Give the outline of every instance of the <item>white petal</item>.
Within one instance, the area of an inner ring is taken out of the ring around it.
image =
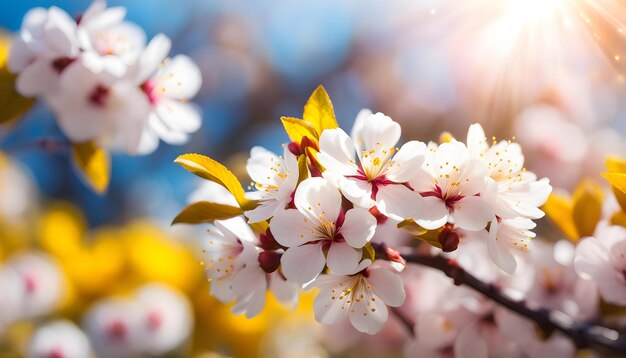
[[[467,136],[467,146],[470,152],[471,157],[477,159],[481,157],[481,154],[485,153],[489,147],[484,131],[481,125],[477,123],[470,125]]]
[[[269,184],[273,184],[272,179],[276,174],[274,171],[276,165],[279,161],[278,156],[265,148],[259,146],[255,146],[250,151],[250,156],[246,164],[246,170],[250,178],[256,183]]]
[[[266,220],[270,218],[279,210],[283,210],[286,205],[278,201],[272,200],[271,201],[261,202],[255,209],[249,210],[244,212],[244,215],[248,218],[250,223],[255,223],[260,222]]]
[[[137,83],[142,84],[148,80],[153,74],[155,74],[159,66],[166,58],[171,48],[171,41],[165,34],[158,34],[148,44],[141,56],[138,64]]]
[[[300,286],[294,283],[286,281],[279,273],[275,272],[276,273],[271,274],[270,285],[270,289],[278,301],[290,308],[295,307],[298,301]]]
[[[400,149],[393,157],[392,161],[387,170],[386,174],[386,178],[397,183],[403,183],[407,182],[416,176],[421,169],[421,166],[424,160],[424,156],[427,149],[426,145],[422,142],[416,141],[411,141],[404,144]]]
[[[384,300],[378,299],[372,300],[373,297],[366,296],[363,300],[352,304],[349,317],[352,324],[358,331],[372,335],[378,333],[383,327],[388,318],[388,311],[386,306],[383,301]]]
[[[225,234],[229,233],[236,238],[249,243],[256,242],[256,235],[242,217],[234,217],[234,218],[222,220],[217,220],[214,222],[216,226],[221,232]]]
[[[332,129],[324,130],[320,138],[320,151],[317,156],[318,161],[329,171],[336,175],[344,176],[357,174],[357,168],[355,162],[355,149],[350,138],[342,129]]]
[[[364,108],[360,110],[355,119],[355,121],[351,130],[350,136],[354,141],[355,148],[358,150],[362,150],[362,143],[358,142],[357,138],[362,138],[362,133],[365,122],[366,119],[373,114],[369,109]]]
[[[200,89],[202,82],[202,76],[199,69],[192,59],[184,55],[178,55],[169,62],[167,62],[155,80],[155,91],[160,95],[170,99],[183,100],[188,100],[195,96]]]
[[[340,275],[347,275],[355,273],[362,255],[362,252],[359,248],[358,250],[352,247],[346,242],[333,242],[330,246],[327,256],[327,263],[330,270],[334,273]]]
[[[285,252],[281,258],[281,265],[283,273],[288,280],[300,284],[304,284],[309,282],[317,277],[325,266],[325,258],[322,249],[321,244],[307,244],[301,246],[291,247]]]
[[[16,87],[17,91],[24,96],[30,97],[50,92],[57,88],[59,80],[59,76],[48,61],[45,59],[40,59],[24,68],[24,70],[17,76]]]
[[[142,134],[137,151],[137,154],[142,155],[146,155],[154,152],[158,147],[159,143],[159,139],[157,135],[149,128],[145,128]]]
[[[296,191],[294,198],[294,202],[299,211],[308,216],[309,220],[316,222],[335,222],[339,215],[341,208],[341,203],[342,199],[340,193],[335,186],[326,179],[318,177],[312,177],[301,182]]]
[[[57,57],[75,57],[78,53],[77,40],[75,35],[76,29],[76,22],[64,11],[54,6],[49,9],[47,22],[44,28],[44,36],[47,44]]]
[[[455,357],[462,358],[488,358],[489,352],[486,342],[483,339],[478,333],[476,324],[471,324],[462,329],[454,345],[454,349]]]
[[[158,138],[169,144],[175,145],[179,145],[184,144],[188,141],[189,137],[185,132],[174,130],[165,124],[161,118],[156,112],[152,111],[148,118],[148,123],[152,131],[156,134]]]
[[[324,289],[315,297],[313,308],[314,306],[315,320],[323,324],[331,324],[339,322],[346,317],[349,311],[349,305],[345,304],[345,300],[340,300],[338,295],[330,289]]]
[[[374,269],[371,269],[367,280],[371,285],[371,291],[377,296],[384,301],[386,305],[394,307],[400,307],[404,302],[406,295],[403,281],[399,276],[387,269],[382,267]]]
[[[290,209],[277,212],[271,220],[271,231],[277,242],[286,247],[295,247],[311,241],[315,241],[319,239],[319,235],[316,235],[315,228],[316,228],[315,224],[296,209]]]
[[[471,196],[469,197],[465,197],[454,204],[454,211],[452,214],[456,225],[463,229],[471,231],[478,231],[485,228],[487,224],[494,216],[493,208],[483,198],[476,196]]]
[[[186,133],[192,133],[196,131],[200,128],[202,122],[200,112],[197,106],[191,103],[183,103],[176,101],[162,99],[155,108],[156,113],[166,126],[171,130]]]
[[[497,232],[499,229],[499,225],[495,217],[491,224],[487,246],[490,257],[493,262],[505,272],[508,274],[513,274],[517,266],[515,258],[507,244],[497,240]]]
[[[386,149],[395,148],[398,141],[400,139],[401,131],[400,125],[387,116],[381,113],[376,113],[366,118],[361,132],[359,137],[353,139],[358,142],[363,142],[363,149],[371,150],[377,148]]]
[[[368,209],[374,206],[377,203],[371,198],[372,194],[372,185],[368,181],[364,181],[356,179],[350,179],[345,177],[338,180],[338,184],[341,191],[347,199],[351,201],[355,206]]]
[[[423,197],[423,201],[422,210],[414,217],[414,221],[419,225],[426,229],[432,230],[437,229],[447,223],[449,213],[445,203],[441,199],[434,197]]]
[[[379,187],[376,198],[376,205],[380,212],[389,217],[396,220],[401,221],[407,218],[413,217],[424,209],[423,206],[423,199],[421,195],[400,184]]]
[[[360,208],[354,208],[347,211],[345,215],[345,219],[343,224],[339,231],[349,245],[355,248],[362,248],[365,244],[371,240],[375,232],[376,226],[376,218],[370,214],[368,210]]]
[[[9,69],[12,73],[16,73],[21,71],[34,60],[35,56],[33,53],[21,37],[16,37],[12,43],[10,48],[8,61],[7,64]]]

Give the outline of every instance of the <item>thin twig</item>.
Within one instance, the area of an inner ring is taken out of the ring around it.
[[[569,337],[578,348],[586,348],[590,347],[603,348],[616,353],[626,353],[626,335],[609,328],[584,322],[577,322],[561,313],[541,308],[536,309],[528,307],[525,302],[511,299],[495,286],[480,280],[459,266],[456,261],[440,255],[435,256],[415,252],[402,255],[406,262],[422,265],[439,270],[454,280],[454,285],[465,285],[479,292],[500,305],[535,322],[538,326],[546,332],[558,331]],[[383,244],[377,251],[386,249]]]

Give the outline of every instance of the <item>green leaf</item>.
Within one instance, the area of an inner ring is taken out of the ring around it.
[[[10,38],[4,34],[0,33],[0,124],[4,124],[12,122],[28,111],[32,107],[36,100],[32,98],[27,98],[21,95],[17,92],[15,87],[16,75],[10,73],[7,67],[7,60],[9,49]]]
[[[281,117],[281,121],[287,134],[292,142],[300,143],[303,137],[307,137],[312,140],[317,140],[319,136],[314,126],[310,123],[300,119],[291,117]]]
[[[79,173],[79,175],[88,186],[98,194],[103,194],[107,190],[110,179],[110,160],[109,153],[103,149],[98,147],[93,141],[82,143],[76,143],[72,144],[72,157],[75,168]]]
[[[180,223],[191,224],[207,223],[216,220],[221,220],[235,217],[242,214],[242,210],[238,207],[204,201],[200,201],[192,204],[183,209],[173,221],[172,224],[176,224]]]
[[[324,129],[333,129],[338,127],[332,103],[329,96],[323,86],[319,85],[315,90],[310,97],[304,107],[303,120],[312,123],[318,134],[321,134]]]
[[[198,154],[185,154],[176,158],[175,162],[183,167],[183,168],[200,177],[217,183],[225,187],[235,198],[243,210],[250,210],[257,206],[256,201],[252,201],[245,198],[245,192],[240,182],[233,173],[220,163],[206,156]]]

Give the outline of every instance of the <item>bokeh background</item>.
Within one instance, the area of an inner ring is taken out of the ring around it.
[[[111,186],[105,196],[94,194],[75,176],[67,149],[46,150],[29,144],[43,138],[62,138],[48,107],[39,103],[14,127],[0,129],[0,148],[2,152],[0,259],[9,263],[20,251],[43,251],[58,267],[65,283],[59,301],[43,320],[64,316],[80,324],[90,305],[114,294],[127,294],[147,282],[163,282],[183,293],[190,300],[196,322],[193,337],[179,355],[210,353],[240,356],[275,355],[281,340],[296,342],[291,357],[302,351],[302,356],[355,355],[360,349],[347,349],[350,344],[335,342],[313,321],[310,298],[306,296],[295,313],[289,313],[272,304],[260,318],[248,320],[230,315],[227,307],[210,298],[195,253],[202,229],[168,226],[172,219],[186,204],[190,194],[198,188],[199,180],[172,163],[179,153],[201,152],[227,164],[245,179],[244,165],[250,146],[261,145],[277,152],[287,139],[278,117],[301,116],[303,104],[316,86],[322,83],[331,96],[340,126],[348,130],[359,110],[364,107],[387,114],[402,124],[404,139],[435,140],[444,129],[463,139],[469,123],[482,122],[488,134],[503,138],[515,137],[524,147],[528,166],[540,176],[549,176],[554,186],[567,191],[585,177],[599,178],[605,155],[626,155],[623,61],[626,44],[620,25],[626,13],[618,3],[608,0],[599,1],[612,15],[585,8],[585,1],[567,0],[587,11],[583,18],[578,12],[561,13],[548,8],[556,0],[528,2],[475,0],[460,3],[452,0],[386,1],[308,1],[110,0],[108,4],[128,7],[127,19],[143,27],[150,38],[161,31],[173,39],[173,53],[185,53],[194,58],[202,70],[204,84],[195,102],[203,109],[204,124],[187,145],[178,147],[161,144],[157,152],[147,157],[114,156]],[[18,30],[24,13],[35,6],[59,6],[72,15],[81,14],[91,1],[49,0],[0,1],[0,28],[9,33]],[[24,321],[5,330],[4,352],[21,352],[38,321]],[[399,353],[402,328],[391,326],[376,347]],[[359,334],[350,343],[361,342]]]

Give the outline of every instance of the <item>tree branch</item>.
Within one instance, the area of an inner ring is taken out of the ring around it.
[[[528,307],[524,301],[514,300],[507,296],[494,285],[483,282],[459,266],[456,261],[440,255],[435,256],[414,252],[402,255],[406,262],[417,264],[440,270],[448,276],[453,279],[455,285],[465,285],[479,292],[500,305],[533,321],[546,332],[558,331],[569,337],[578,348],[603,348],[616,353],[626,353],[626,335],[609,328],[584,322],[577,322],[562,313],[541,308],[537,309]],[[377,248],[377,253],[389,251],[384,244]]]

